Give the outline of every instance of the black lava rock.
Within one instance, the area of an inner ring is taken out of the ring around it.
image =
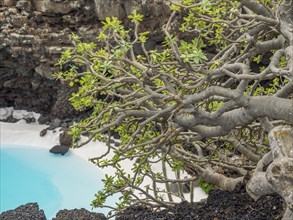
[[[2,220],[45,220],[47,219],[45,215],[43,210],[40,210],[38,204],[36,203],[30,203],[23,205],[13,210],[6,211],[1,213],[0,218]]]
[[[51,153],[64,155],[68,152],[69,148],[68,146],[60,145],[56,145],[54,146],[50,149],[50,151]]]
[[[41,115],[38,120],[38,123],[41,124],[49,124],[51,120],[50,116]]]
[[[33,117],[29,117],[31,118],[25,118],[26,123],[28,123],[28,124],[36,122],[36,119]]]
[[[121,212],[116,216],[115,220],[128,220],[132,219],[139,220],[235,220],[239,219],[244,220],[281,220],[285,209],[285,204],[283,200],[279,195],[275,194],[264,196],[262,196],[257,202],[250,198],[246,192],[230,192],[218,190],[211,190],[208,197],[207,202],[190,203],[186,202],[182,202],[166,209],[156,211],[144,206],[131,206]]]
[[[13,117],[14,116],[10,116],[4,120],[2,120],[0,121],[11,123],[15,123],[19,121],[20,120]]]
[[[48,128],[44,129],[40,132],[40,136],[42,137],[46,135],[47,133],[47,129]]]
[[[71,146],[73,143],[72,135],[71,135],[66,132],[64,132],[59,135],[59,140],[60,144],[68,147],[72,147]]]
[[[93,212],[91,212],[83,208],[79,209],[67,210],[68,209],[61,210],[57,213],[55,218],[52,219],[54,220],[106,220],[106,218],[104,215],[104,214]]]

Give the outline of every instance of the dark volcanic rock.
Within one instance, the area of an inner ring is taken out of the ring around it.
[[[35,118],[31,117],[29,118],[27,118],[23,119],[27,122],[25,123],[31,124],[29,123],[33,123],[37,120]]]
[[[78,112],[74,109],[69,100],[69,99],[71,96],[71,94],[77,91],[77,87],[70,87],[64,86],[59,89],[56,97],[56,101],[52,107],[51,111],[51,115],[54,117],[61,119],[62,119],[75,116],[78,115]]]
[[[50,149],[50,151],[51,153],[64,155],[68,152],[69,148],[68,146],[60,145],[56,145]]]
[[[243,187],[231,192],[216,190],[211,190],[208,198],[206,202],[191,203],[185,202],[177,204],[172,207],[159,211],[155,211],[147,207],[141,206],[131,206],[122,212],[117,214],[115,220],[196,220],[266,220],[281,220],[285,209],[285,204],[282,198],[276,194],[266,196],[262,196],[259,200],[255,201],[248,196]],[[0,216],[0,220],[47,220],[42,209],[41,211],[36,203],[29,203],[12,210],[4,212]],[[106,220],[106,217],[101,213],[91,212],[83,208],[70,210],[65,209],[58,212],[52,220]]]
[[[38,120],[38,123],[41,124],[49,124],[51,120],[50,116],[46,115],[41,115]]]
[[[40,132],[40,136],[42,137],[46,135],[47,133],[47,129],[46,128],[44,129]]]
[[[71,135],[66,132],[64,132],[59,135],[59,140],[60,144],[68,147],[71,147],[73,141],[72,140],[72,135]]]
[[[60,118],[57,118],[53,119],[50,123],[48,128],[46,129],[50,130],[53,130],[59,127],[61,127],[62,120],[58,119]]]
[[[61,119],[68,118],[78,113],[73,109],[68,99],[76,88],[67,86],[67,83],[53,79],[52,74],[60,71],[59,67],[55,65],[58,61],[61,55],[62,51],[73,47],[71,36],[72,31],[77,34],[86,42],[92,41],[97,43],[97,37],[102,27],[102,22],[107,17],[115,16],[123,20],[124,24],[129,27],[130,23],[129,19],[124,19],[130,14],[133,9],[135,9],[144,15],[144,20],[141,24],[141,31],[150,31],[149,41],[145,44],[148,49],[154,49],[155,45],[165,40],[161,27],[168,19],[170,12],[168,5],[160,0],[140,0],[136,1],[114,0],[76,0],[72,1],[52,0],[0,0],[0,99],[0,107],[8,107],[12,106],[16,109],[23,109],[53,116]],[[136,53],[139,53],[139,49],[136,49]],[[64,70],[70,67],[64,66]]]
[[[3,120],[0,121],[11,123],[14,123],[20,120],[13,117],[14,116],[9,116],[9,117]]]
[[[0,219],[3,220],[46,220],[46,217],[43,210],[40,210],[38,204],[36,203],[28,203],[28,204],[20,206],[17,208],[13,210],[6,211],[2,213],[1,212]]]
[[[65,209],[58,212],[55,218],[52,219],[54,220],[106,220],[106,218],[103,214],[99,213],[91,212],[83,208],[81,209],[77,209],[69,210]]]
[[[285,204],[282,198],[276,194],[261,197],[258,201],[255,201],[251,198],[243,191],[233,192],[229,192],[218,190],[211,190],[207,202],[193,203],[183,202],[172,207],[157,212],[145,207],[139,206],[127,208],[125,211],[117,215],[116,220],[127,220],[131,219],[140,220],[210,220],[259,220],[273,220],[281,219],[285,208]]]

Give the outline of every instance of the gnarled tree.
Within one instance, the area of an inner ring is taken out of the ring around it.
[[[133,24],[132,30],[126,30],[118,18],[107,18],[98,37],[99,44],[82,42],[80,38],[73,34],[74,48],[64,52],[58,64],[62,67],[65,63],[71,63],[71,68],[55,74],[56,78],[66,79],[70,85],[77,84],[79,89],[70,100],[77,110],[92,109],[92,113],[88,118],[73,126],[71,132],[76,136],[85,133],[90,137],[87,142],[77,144],[81,146],[91,140],[100,140],[107,143],[108,151],[113,153],[111,157],[104,155],[91,159],[101,167],[111,166],[117,169],[115,175],[106,176],[104,189],[99,192],[93,206],[102,206],[108,196],[118,192],[122,193],[122,200],[117,208],[121,209],[130,204],[147,204],[153,207],[164,207],[174,204],[173,193],[170,189],[170,183],[192,182],[197,178],[227,190],[233,190],[237,184],[244,181],[244,177],[256,169],[258,163],[271,162],[268,133],[275,125],[293,125],[293,0],[240,0],[236,1],[224,0],[176,0],[164,2],[170,5],[170,18],[162,28],[166,40],[152,50],[147,50],[145,46],[149,32],[140,32],[140,26],[143,16],[134,11],[129,17]],[[137,159],[132,168],[133,173],[129,176],[121,166],[122,160]],[[120,133],[120,146],[111,145],[110,137],[113,132]],[[177,178],[169,179],[166,164],[176,173]],[[152,170],[152,164],[162,162],[162,171]],[[137,54],[134,50],[134,45],[140,45],[143,53]],[[179,176],[183,169],[191,176],[185,179]],[[152,185],[143,186],[143,179],[151,179]],[[177,197],[184,200],[181,189]],[[164,187],[158,187],[162,182]]]

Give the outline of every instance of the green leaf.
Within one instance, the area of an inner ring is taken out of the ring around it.
[[[72,38],[75,43],[79,43],[81,38],[81,37],[76,34],[72,32],[71,35]]]
[[[143,19],[143,15],[139,14],[138,14],[136,10],[133,10],[131,15],[128,16],[128,18],[130,18],[133,23],[138,23],[139,24]]]
[[[172,4],[171,3],[170,10],[173,11],[180,11],[180,7],[178,5]]]
[[[100,35],[96,38],[100,41],[108,39],[107,38],[107,36],[102,30],[99,34]]]
[[[262,58],[262,54],[259,55],[253,58],[253,61],[257,63],[258,65],[260,63]]]
[[[210,1],[208,0],[201,0],[201,8],[203,11],[204,12],[205,12],[211,9],[212,5]]]
[[[208,194],[210,190],[212,190],[214,187],[212,184],[208,183],[201,179],[199,179],[199,183],[200,189],[201,187],[204,191],[204,192]]]

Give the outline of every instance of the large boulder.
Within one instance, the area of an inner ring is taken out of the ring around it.
[[[78,9],[78,8],[83,6],[85,2],[85,0],[72,0],[68,1],[62,0],[50,0],[52,1],[44,0],[33,0],[34,5],[36,10],[44,13],[56,14],[54,13],[61,14],[67,14],[74,10]]]
[[[73,143],[72,135],[68,134],[68,132],[62,132],[59,136],[59,140],[60,144],[68,147],[71,147]]]
[[[27,203],[29,204],[22,205],[13,210],[6,211],[1,213],[0,218],[2,220],[47,220],[43,210],[40,210],[38,204],[36,203]],[[104,214],[95,212],[91,212],[83,208],[79,209],[74,209],[70,210],[64,209],[65,210],[60,210],[53,219],[54,220],[106,220],[106,218]]]
[[[0,218],[2,220],[45,220],[47,219],[45,215],[43,210],[39,209],[39,207],[37,203],[30,203],[20,206],[13,210],[9,210],[1,213]]]
[[[77,209],[69,210],[65,209],[58,212],[55,218],[52,219],[54,220],[106,220],[106,218],[104,215],[104,214],[93,212],[91,212],[83,208],[79,209]]]
[[[122,19],[126,16],[126,12],[122,4],[125,0],[94,0],[95,4],[95,10],[97,15],[100,20],[104,20],[110,15],[114,17],[119,17],[117,18]]]
[[[54,146],[50,149],[51,154],[52,153],[55,154],[59,154],[64,155],[68,152],[69,148],[68,146],[60,145],[56,145]]]

